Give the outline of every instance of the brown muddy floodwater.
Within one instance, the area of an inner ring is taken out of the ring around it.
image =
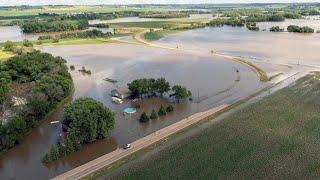
[[[320,33],[306,34],[302,34],[283,32],[279,33],[275,32],[251,31],[244,27],[228,27],[227,26],[220,28],[205,28],[192,30],[173,35],[167,36],[156,42],[173,47],[179,46],[181,48],[188,49],[205,54],[207,54],[212,50],[221,53],[237,56],[239,56],[259,62],[265,62],[270,63],[295,65],[300,64],[320,67]],[[320,29],[320,20],[315,21],[317,22],[311,21],[312,25]],[[272,23],[268,23],[269,26],[272,26]]]
[[[0,42],[4,42],[8,40],[13,41],[21,41],[25,39],[34,40],[36,40],[39,36],[40,35],[34,34],[27,34],[23,33],[20,27],[18,26],[0,26]]]
[[[135,45],[123,44],[101,44],[99,45],[78,45],[56,46],[45,46],[38,49],[67,59],[69,65],[75,65],[78,70],[83,66],[92,71],[92,75],[83,75],[76,70],[71,72],[75,86],[74,98],[83,97],[91,97],[102,102],[116,113],[116,125],[109,138],[84,146],[84,149],[56,162],[49,166],[45,166],[41,162],[42,155],[50,149],[51,144],[57,142],[61,129],[61,124],[50,124],[50,121],[62,120],[62,107],[55,112],[29,134],[21,144],[5,153],[0,158],[0,179],[8,179],[12,177],[16,179],[48,179],[107,153],[122,145],[129,143],[155,131],[178,121],[183,118],[201,110],[205,110],[223,103],[231,103],[258,90],[264,86],[252,70],[241,64],[221,58],[208,55],[197,55],[185,53],[178,51],[171,51]],[[193,93],[194,102],[183,103],[175,105],[175,111],[163,117],[142,125],[138,120],[141,112],[159,108],[161,104],[165,106],[168,102],[168,98],[152,98],[133,102],[127,99],[122,105],[112,104],[110,94],[111,89],[126,90],[126,84],[134,79],[144,77],[164,77],[172,84],[183,84]],[[123,115],[123,109],[137,104],[141,106],[137,113],[132,115]],[[104,77],[114,79],[119,82],[115,84],[104,81]]]

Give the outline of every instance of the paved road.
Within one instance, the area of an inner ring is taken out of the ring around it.
[[[98,158],[78,167],[71,170],[52,179],[55,180],[60,180],[79,179],[87,176],[109,165],[134,153],[155,143],[183,129],[204,119],[229,106],[228,104],[223,104],[219,106],[211,109],[207,111],[197,113],[169,126],[155,132],[136,141],[131,143],[131,148],[126,150],[119,148],[112,152]]]

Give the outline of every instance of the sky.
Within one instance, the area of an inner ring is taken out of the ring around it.
[[[26,5],[55,5],[59,4],[78,5],[85,5],[106,4],[186,4],[191,3],[195,4],[204,3],[283,3],[304,2],[320,2],[320,0],[0,0],[0,6]]]

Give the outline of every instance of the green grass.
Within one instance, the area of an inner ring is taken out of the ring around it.
[[[4,61],[13,56],[14,56],[14,54],[10,52],[4,51],[0,49],[0,63]]]
[[[175,33],[180,31],[168,30],[157,30],[159,31],[148,32],[144,34],[143,33],[143,38],[148,41],[154,41],[158,40],[163,37],[169,34]]]
[[[55,43],[51,40],[46,40],[42,41],[42,44],[40,44],[41,46],[44,45],[73,45],[90,44],[94,44],[109,43],[113,43],[118,42],[113,40],[104,38],[90,38],[86,39],[62,39]]]
[[[320,103],[320,74],[316,73],[302,78],[294,85],[283,89],[264,99],[248,107],[216,124],[197,135],[184,140],[180,143],[164,149],[156,155],[133,166],[118,174],[117,179],[250,179],[254,178],[259,179],[310,179],[319,178],[320,166],[320,113],[319,109]]]
[[[22,9],[18,7],[16,8],[4,9],[0,9],[0,16],[21,16],[34,15],[38,15],[38,13],[55,13],[59,14],[70,13],[91,12],[96,12],[100,13],[107,12],[121,11],[126,10],[132,10],[132,8],[126,8],[111,6],[59,6],[54,7],[52,6],[43,6],[41,7],[36,7],[32,8]]]
[[[186,26],[194,23],[198,23],[204,21],[203,19],[196,19],[192,20],[188,19],[183,19],[183,18],[180,20],[175,20],[177,19],[171,20],[165,20],[155,21],[137,22],[129,22],[115,23],[111,23],[110,26],[115,27],[131,27],[148,28],[167,28],[165,29],[172,28],[182,26]]]

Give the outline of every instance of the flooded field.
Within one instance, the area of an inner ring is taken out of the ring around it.
[[[71,72],[75,86],[74,98],[83,97],[91,97],[100,101],[117,113],[115,129],[111,133],[110,138],[87,145],[82,150],[54,163],[47,167],[40,162],[44,153],[50,149],[51,144],[58,140],[61,129],[60,124],[50,124],[50,121],[62,120],[62,107],[49,117],[37,128],[31,132],[23,142],[0,157],[0,179],[8,179],[12,177],[16,179],[46,179],[64,172],[109,152],[125,144],[133,141],[164,127],[174,123],[181,119],[201,110],[205,110],[223,103],[232,103],[256,91],[264,86],[254,72],[247,67],[236,62],[208,55],[198,55],[134,45],[124,44],[102,44],[98,45],[43,46],[39,49],[67,59],[69,65],[75,65],[77,70],[84,66],[92,71],[92,75],[84,75],[76,70]],[[145,100],[139,100],[135,102],[127,100],[122,105],[112,104],[110,94],[110,90],[117,89],[126,92],[126,84],[134,79],[144,77],[164,77],[172,84],[183,84],[193,93],[193,102],[177,104],[174,112],[156,120],[152,120],[148,123],[142,125],[138,120],[141,112],[159,108],[161,104],[166,105],[169,101],[165,98],[153,98]],[[123,115],[123,108],[141,105],[137,113],[132,115]],[[115,84],[105,81],[104,78],[111,78],[119,82]]]
[[[307,26],[311,27],[312,28],[316,31],[320,30],[320,16],[308,16],[303,19],[286,19],[285,21],[279,22],[261,22],[256,24],[261,28],[259,29],[264,29],[268,30],[272,27],[275,26],[279,26],[280,28],[284,28],[286,31],[286,28],[290,25]]]
[[[156,42],[173,47],[180,46],[178,47],[191,50],[205,54],[209,54],[211,50],[221,53],[252,59],[253,61],[264,62],[268,62],[278,64],[283,64],[296,65],[301,64],[305,65],[320,66],[319,56],[320,40],[320,34],[315,33],[313,34],[305,34],[289,33],[285,32],[281,33],[263,32],[261,31],[257,32],[248,30],[244,27],[241,28],[237,27],[228,27],[226,26],[221,28],[206,28],[187,31],[177,34],[167,36]]]
[[[25,39],[34,40],[35,40],[40,36],[36,34],[24,34],[19,26],[0,26],[0,42],[3,42],[8,40],[15,41],[21,41]]]
[[[39,36],[46,34],[47,33],[33,33],[29,34],[23,33],[20,27],[18,26],[0,26],[0,42],[4,42],[8,40],[13,41],[23,41],[24,39],[33,40],[37,40]],[[114,29],[112,28],[103,28],[89,27],[88,30],[92,30],[94,29],[102,31],[104,33],[105,33],[109,32],[114,33]],[[51,35],[56,35],[53,33],[51,33]]]

